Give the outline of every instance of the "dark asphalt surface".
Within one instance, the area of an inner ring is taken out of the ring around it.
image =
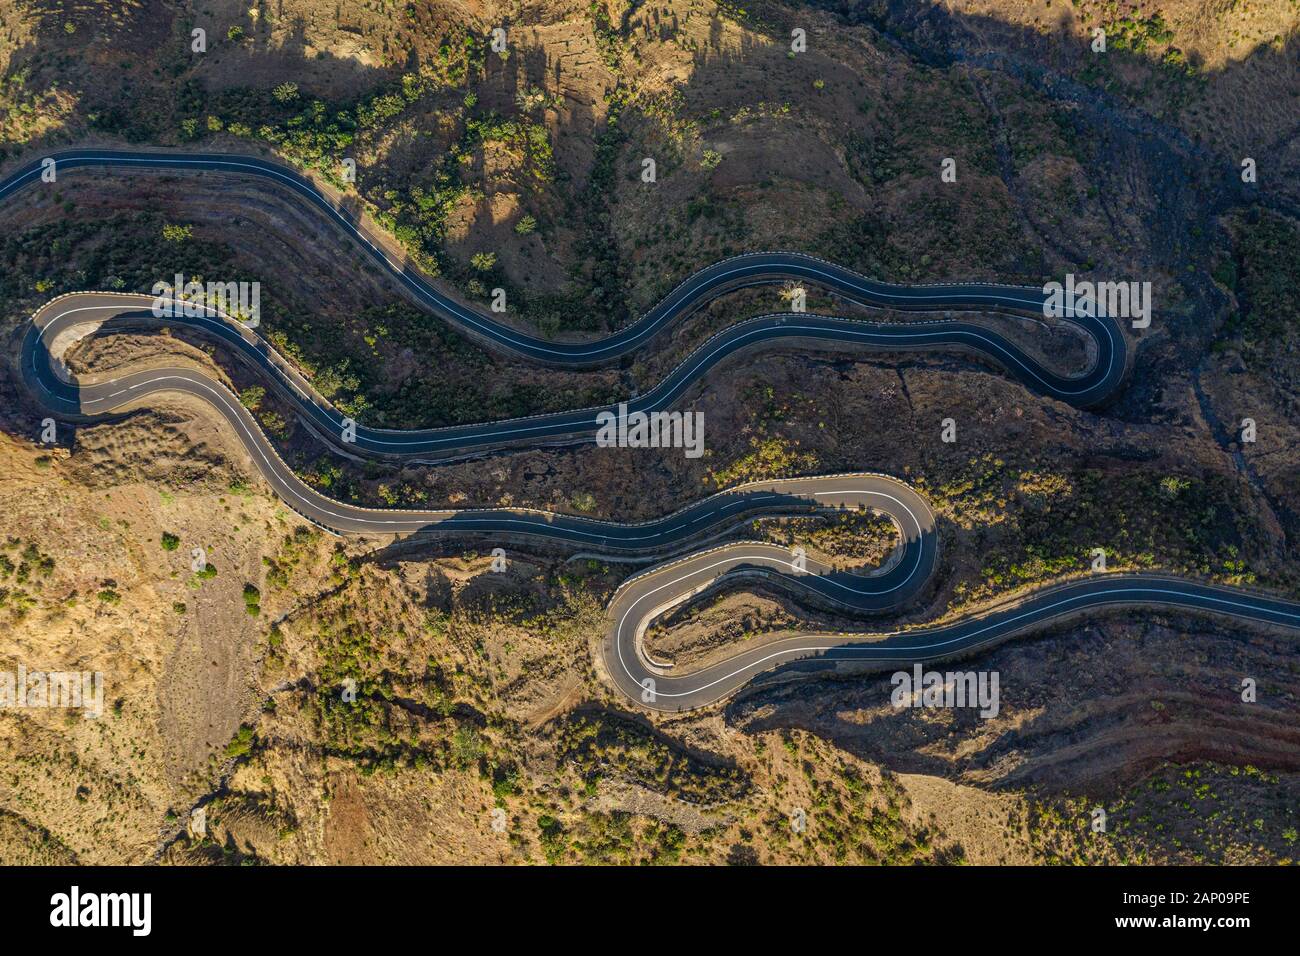
[[[796,637],[757,642],[716,664],[681,674],[657,667],[639,645],[639,635],[652,611],[676,593],[687,595],[709,576],[735,573],[735,569],[756,565],[789,575],[788,561],[737,545],[735,551],[660,569],[656,568],[628,581],[610,603],[611,629],[603,645],[603,664],[611,680],[630,698],[653,710],[678,711],[701,707],[731,695],[762,673],[784,668],[810,672],[832,670],[845,661],[878,670],[949,658],[1083,614],[1163,608],[1300,630],[1300,603],[1239,590],[1157,575],[1099,575],[1038,591],[1018,602],[984,615],[965,617],[949,625],[898,632],[801,634]],[[784,580],[817,588],[817,579],[795,575]]]
[[[251,415],[228,389],[194,368],[152,368],[105,380],[66,382],[55,370],[65,341],[105,323],[137,321],[148,314],[151,297],[89,292],[60,297],[39,310],[25,336],[21,356],[23,378],[36,400],[56,414],[80,418],[142,404],[157,391],[183,392],[208,402],[235,429],[261,473],[290,508],[339,533],[442,533],[545,538],[586,552],[618,556],[670,556],[722,534],[759,515],[791,515],[823,510],[868,508],[890,515],[901,531],[902,546],[884,572],[873,576],[835,572],[810,560],[801,572],[786,549],[750,541],[730,544],[656,566],[626,582],[613,599],[601,663],[609,679],[634,701],[658,710],[685,710],[722,699],[773,667],[827,668],[846,660],[901,664],[947,657],[1087,611],[1120,607],[1172,607],[1300,629],[1300,605],[1280,599],[1156,575],[1103,575],[1040,591],[1012,606],[940,627],[889,634],[811,634],[748,645],[724,661],[684,674],[657,666],[639,644],[646,624],[662,609],[736,576],[777,575],[786,586],[851,613],[870,614],[902,607],[928,583],[937,560],[933,513],[921,495],[894,479],[868,473],[761,482],[716,495],[652,522],[625,524],[524,509],[416,511],[363,508],[334,501],[309,488],[284,464]],[[974,284],[902,287],[877,283],[810,257],[780,253],[736,257],[700,271],[636,323],[607,338],[592,343],[552,343],[524,335],[449,299],[387,259],[363,228],[297,174],[263,160],[232,156],[85,150],[56,154],[60,170],[90,166],[223,170],[270,177],[301,194],[347,228],[416,296],[440,316],[507,351],[555,364],[592,365],[618,357],[650,341],[659,330],[723,291],[759,282],[807,280],[868,305],[919,310],[976,309],[1041,314],[1041,290]],[[1112,319],[1081,316],[1073,319],[1096,341],[1096,363],[1076,379],[1055,375],[992,332],[957,320],[877,324],[802,313],[759,317],[726,330],[701,347],[654,390],[629,402],[630,410],[665,410],[693,382],[735,350],[782,338],[842,341],[880,349],[968,347],[991,358],[1033,390],[1076,405],[1104,402],[1123,380],[1127,361],[1125,339]],[[594,432],[599,408],[456,428],[404,432],[359,428],[349,451],[391,456],[462,452],[514,442],[538,442]],[[258,335],[217,315],[165,320],[167,324],[189,323],[241,351],[328,437],[338,441],[343,419]],[[39,178],[39,164],[32,164],[0,183],[0,199]]]
[[[806,255],[776,252],[741,255],[714,264],[689,277],[639,320],[603,339],[587,342],[555,342],[527,335],[450,298],[429,284],[417,271],[390,258],[379,240],[353,211],[321,192],[306,178],[288,167],[261,158],[228,154],[94,149],[82,148],[49,153],[59,176],[76,169],[148,169],[164,171],[220,171],[260,178],[294,192],[356,238],[374,261],[391,273],[412,296],[442,318],[502,350],[550,364],[586,366],[613,361],[648,343],[660,330],[722,292],[757,284],[805,280],[843,297],[870,306],[911,311],[972,310],[1041,315],[1045,296],[1040,289],[977,282],[904,286],[874,281],[837,265]],[[935,336],[910,340],[901,334],[916,327],[833,320],[829,325],[809,321],[815,316],[793,314],[767,317],[767,324],[779,329],[779,319],[809,322],[808,333],[828,333],[833,329],[873,330],[877,338],[847,338],[887,348],[908,341],[922,348],[944,343],[944,336],[961,330],[970,334],[969,344],[1003,363],[1029,386],[1081,406],[1103,400],[1124,376],[1125,344],[1112,319],[1078,316],[1074,320],[1098,342],[1098,366],[1078,381],[1047,374],[1002,338],[969,324],[944,322]],[[23,166],[0,181],[0,202],[18,190],[49,185],[41,182],[41,158]]]

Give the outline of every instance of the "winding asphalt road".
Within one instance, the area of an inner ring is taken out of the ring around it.
[[[671,604],[673,596],[687,597],[710,576],[756,567],[789,575],[789,559],[739,553],[710,560],[692,558],[682,564],[648,572],[629,580],[610,603],[611,629],[603,645],[604,669],[623,693],[650,709],[673,712],[697,708],[729,696],[759,675],[785,666],[794,671],[825,672],[847,661],[881,668],[949,658],[1080,615],[1128,609],[1166,608],[1300,631],[1300,604],[1251,592],[1158,575],[1102,575],[1051,587],[988,614],[965,617],[945,626],[875,634],[807,633],[784,639],[760,641],[715,664],[681,674],[656,666],[640,645],[640,636],[656,608]],[[783,581],[816,586],[817,580],[796,574]]]
[[[554,365],[588,366],[611,362],[649,343],[665,327],[721,293],[746,286],[804,280],[859,304],[901,311],[979,311],[1042,315],[1045,296],[1041,289],[982,283],[964,283],[905,286],[879,282],[812,256],[782,252],[746,254],[722,260],[687,278],[638,320],[606,338],[585,342],[555,342],[527,335],[442,294],[415,269],[393,258],[379,238],[349,206],[325,194],[306,177],[281,164],[255,157],[226,154],[70,148],[29,162],[0,181],[0,201],[25,188],[54,187],[41,180],[44,159],[54,160],[57,176],[76,169],[224,172],[262,179],[298,195],[359,241],[362,249],[416,299],[445,320],[502,351]],[[969,323],[941,321],[920,330],[916,324],[877,324],[792,313],[762,317],[746,329],[745,346],[773,338],[797,336],[854,342],[886,348],[968,345],[997,361],[1032,388],[1081,406],[1101,402],[1118,386],[1126,370],[1126,345],[1113,319],[1079,315],[1071,318],[1098,343],[1095,367],[1078,379],[1064,378],[1044,370],[1000,336]]]
[[[766,543],[740,542],[690,554],[634,576],[615,593],[601,659],[607,677],[632,700],[652,709],[673,711],[702,706],[731,694],[759,674],[782,665],[823,670],[845,660],[898,663],[952,656],[1081,612],[1124,606],[1173,607],[1300,629],[1300,605],[1280,599],[1155,575],[1093,577],[1036,593],[1010,607],[940,627],[888,634],[808,634],[746,646],[725,660],[684,674],[658,666],[640,644],[646,625],[662,610],[738,576],[778,576],[785,585],[847,612],[866,614],[902,607],[930,581],[938,553],[933,514],[922,496],[891,477],[868,474],[826,476],[751,484],[708,498],[655,521],[627,525],[529,509],[409,510],[364,508],[335,501],[306,486],[283,462],[252,416],[226,387],[196,368],[150,368],[107,379],[73,380],[62,366],[62,353],[75,338],[120,323],[152,321],[149,296],[88,292],[59,297],[38,311],[25,333],[19,358],[24,382],[40,405],[57,415],[82,419],[141,404],[157,392],[182,392],[208,402],[236,431],[262,474],[290,508],[339,533],[449,533],[554,540],[580,551],[624,557],[677,555],[763,515],[789,515],[841,509],[869,509],[888,515],[900,530],[900,547],[884,571],[873,576],[834,571],[811,560],[797,566],[790,552]],[[82,166],[223,170],[274,178],[320,207],[351,232],[418,298],[440,316],[506,351],[555,364],[592,365],[614,358],[649,342],[660,329],[722,291],[760,282],[808,280],[864,304],[894,309],[1041,312],[1041,291],[975,284],[903,287],[880,284],[811,257],[781,253],[741,256],[709,267],[687,280],[646,316],[607,339],[586,343],[553,343],[527,336],[444,297],[417,275],[391,261],[360,224],[296,173],[264,160],[233,156],[85,150],[55,154],[59,171]],[[1075,405],[1103,402],[1121,383],[1128,363],[1123,336],[1111,318],[1071,317],[1096,343],[1094,364],[1081,377],[1060,377],[987,329],[957,320],[877,324],[806,314],[769,315],[738,324],[711,339],[652,391],[629,402],[631,410],[664,410],[713,365],[740,349],[780,338],[844,341],[883,349],[965,347],[990,357],[1031,388]],[[599,408],[446,429],[400,432],[359,427],[349,450],[385,456],[425,455],[593,433]],[[342,418],[265,340],[233,320],[210,311],[201,316],[166,319],[168,325],[186,324],[235,348],[266,375],[326,439],[341,445]],[[0,182],[0,199],[40,178],[36,162]]]
[[[639,320],[606,338],[582,343],[558,343],[532,337],[446,297],[411,268],[395,260],[357,216],[288,167],[254,157],[105,150],[73,150],[52,154],[59,177],[79,168],[225,172],[263,178],[307,200],[342,228],[420,304],[491,348],[553,365],[591,366],[615,360],[651,342],[662,330],[718,295],[744,286],[806,280],[859,304],[898,311],[978,311],[1042,315],[1045,296],[1041,289],[974,283],[904,286],[877,282],[813,257],[789,253],[753,253],[721,261],[689,277]],[[698,347],[656,387],[627,401],[628,413],[668,410],[713,367],[739,351],[792,340],[834,343],[885,351],[964,348],[997,363],[1033,391],[1079,406],[1098,405],[1110,397],[1124,380],[1129,359],[1125,337],[1113,318],[1080,314],[1065,317],[1093,340],[1093,360],[1083,375],[1064,376],[1045,368],[1004,336],[974,323],[951,319],[898,322],[870,322],[803,312],[758,316],[725,329]],[[358,424],[348,451],[396,457],[445,457],[503,445],[575,439],[595,434],[599,414],[615,409],[611,405],[509,420],[433,429],[394,431]],[[309,383],[262,338],[213,313],[181,320],[230,346],[258,367],[285,393],[322,436],[338,445],[346,417],[313,391]],[[148,318],[151,296],[99,296],[55,300],[38,313],[24,345],[24,371],[39,373],[49,359],[39,352],[74,326],[119,324]],[[51,386],[48,391],[63,413],[104,411],[110,394],[103,389],[61,393]],[[41,162],[37,159],[0,181],[0,201],[23,188],[41,188]],[[122,378],[120,388],[145,389],[144,377]]]

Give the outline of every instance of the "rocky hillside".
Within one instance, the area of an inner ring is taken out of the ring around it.
[[[1157,320],[1134,339],[1133,377],[1110,408],[1084,412],[1042,399],[963,355],[772,351],[733,360],[685,396],[709,421],[708,455],[618,459],[575,447],[525,450],[433,467],[366,464],[332,456],[238,360],[178,331],[135,330],[83,342],[73,368],[104,371],[179,357],[229,381],[303,478],[331,494],[372,505],[527,505],[639,521],[744,480],[867,468],[913,481],[936,505],[944,555],[934,591],[897,622],[845,621],[762,587],[706,595],[656,624],[648,639],[658,652],[696,661],[754,635],[799,626],[888,626],[964,614],[1086,567],[1092,547],[1105,547],[1112,567],[1155,568],[1300,594],[1297,334],[1300,324],[1297,6],[1287,0],[845,2],[475,3],[0,0],[0,169],[74,143],[265,153],[296,165],[367,212],[399,252],[458,297],[486,308],[492,288],[506,289],[509,322],[553,337],[590,337],[622,326],[692,271],[727,254],[773,248],[805,250],[896,281],[980,278],[1034,284],[1068,272],[1153,282]],[[478,542],[341,541],[302,523],[264,488],[231,435],[179,398],[92,424],[60,426],[55,448],[37,446],[40,422],[8,362],[0,374],[0,670],[57,666],[106,674],[106,713],[94,722],[34,711],[0,714],[0,862],[1273,862],[1294,859],[1300,756],[1294,638],[1157,613],[1078,622],[992,650],[962,666],[1001,672],[1004,705],[992,720],[893,709],[880,674],[766,686],[694,715],[651,719],[625,711],[590,665],[609,596],[632,568],[546,552],[518,554],[508,575],[489,574]],[[89,288],[144,291],[177,271],[262,281],[265,332],[336,404],[378,426],[430,426],[560,409],[634,395],[720,326],[781,306],[777,289],[739,291],[674,327],[659,352],[592,372],[563,372],[502,358],[429,318],[319,217],[270,187],[227,177],[74,173],[0,203],[0,317],[13,356],[24,319],[52,295]],[[813,523],[744,530],[867,566],[887,557],[891,529]],[[984,319],[1063,369],[1084,359],[1077,339],[1037,323]],[[937,440],[944,417],[962,422],[957,445]],[[1096,806],[1113,821],[1107,839],[1088,829]],[[1258,702],[1240,700],[1242,676],[1258,680]],[[810,309],[844,310],[811,289]],[[202,806],[206,832],[186,828]]]

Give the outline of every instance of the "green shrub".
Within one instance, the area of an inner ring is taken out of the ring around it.
[[[254,585],[250,583],[244,585],[243,594],[246,611],[250,616],[259,616],[261,612],[260,603],[260,590]]]
[[[242,724],[235,736],[225,748],[226,757],[237,758],[242,757],[251,751],[253,743],[253,727]]]

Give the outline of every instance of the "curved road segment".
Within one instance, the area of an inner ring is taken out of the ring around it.
[[[553,342],[525,334],[441,294],[417,270],[392,258],[381,241],[352,210],[324,193],[306,177],[281,164],[254,157],[215,153],[175,153],[98,149],[70,149],[31,162],[0,180],[0,201],[23,189],[42,186],[42,162],[53,159],[57,175],[80,168],[170,171],[218,171],[263,179],[295,193],[360,242],[362,248],[415,299],[448,322],[505,352],[556,365],[587,366],[610,362],[644,345],[669,324],[723,292],[747,286],[805,280],[841,297],[868,306],[904,311],[984,311],[1042,315],[1045,296],[1041,289],[982,283],[965,283],[904,286],[874,281],[833,263],[795,253],[755,253],[725,259],[689,277],[641,318],[608,337],[590,342]],[[804,322],[808,329],[787,328],[765,338],[800,335],[886,347],[928,348],[940,345],[969,345],[997,361],[1032,388],[1081,406],[1103,401],[1121,381],[1126,367],[1126,345],[1113,319],[1078,315],[1072,319],[1097,342],[1098,356],[1093,368],[1078,380],[1049,374],[1000,336],[968,323],[943,321],[924,327],[856,322],[793,313],[764,317],[763,327]],[[744,342],[763,341],[761,335]]]
[[[759,674],[782,666],[823,671],[845,661],[896,664],[950,657],[1082,612],[1113,607],[1168,606],[1300,630],[1300,603],[1156,575],[1116,575],[1090,578],[1035,593],[1013,605],[947,625],[888,634],[809,634],[753,643],[720,662],[684,674],[655,663],[641,645],[645,628],[658,613],[737,577],[774,576],[812,599],[853,615],[900,609],[928,584],[936,563],[938,544],[929,503],[908,486],[884,475],[852,474],[756,483],[710,497],[655,521],[627,524],[526,509],[414,511],[366,508],[335,501],[306,486],[281,459],[252,416],[226,387],[195,368],[152,368],[105,380],[73,381],[61,364],[68,344],[109,324],[153,321],[150,296],[81,292],[55,299],[36,313],[25,335],[20,357],[23,379],[43,408],[67,417],[99,415],[138,404],[157,391],[183,392],[207,402],[234,428],[261,473],[284,502],[312,521],[339,533],[404,534],[426,532],[539,538],[610,557],[667,557],[733,530],[757,517],[867,508],[890,516],[900,532],[900,545],[882,572],[869,575],[835,571],[768,543],[740,542],[693,553],[653,568],[626,581],[611,601],[601,660],[608,679],[632,700],[654,710],[678,711],[710,704],[738,690]],[[723,291],[761,282],[808,280],[861,303],[894,309],[1041,312],[1040,290],[973,284],[907,287],[880,284],[811,257],[781,253],[744,255],[709,267],[687,280],[642,319],[606,339],[585,343],[553,343],[521,334],[441,295],[416,274],[391,261],[362,225],[295,172],[259,159],[232,156],[86,150],[55,154],[60,169],[95,166],[225,170],[273,178],[309,199],[349,231],[434,313],[506,351],[553,364],[590,365],[616,358],[649,341],[660,329]],[[785,337],[839,341],[886,349],[964,347],[986,354],[1033,390],[1079,405],[1099,404],[1121,384],[1128,363],[1124,337],[1111,318],[1071,317],[1096,343],[1094,363],[1077,378],[1055,375],[993,332],[959,320],[878,324],[807,314],[768,315],[740,323],[710,339],[655,389],[628,402],[630,411],[662,410],[718,362],[738,349]],[[463,452],[495,445],[593,433],[600,408],[452,428],[402,432],[358,427],[347,450],[389,456]],[[341,445],[343,418],[262,338],[225,316],[207,310],[202,316],[166,318],[166,325],[186,324],[225,343],[260,368],[325,438]],[[0,199],[40,177],[36,162],[0,182]]]

